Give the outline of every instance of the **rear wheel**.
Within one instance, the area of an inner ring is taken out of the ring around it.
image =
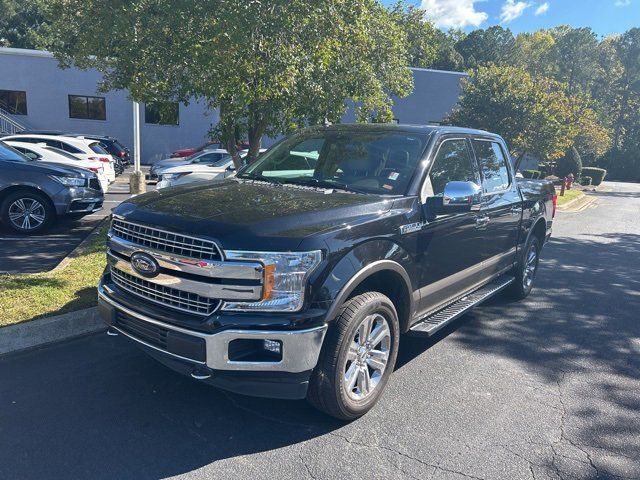
[[[540,242],[538,238],[532,235],[527,244],[524,250],[524,254],[521,260],[515,269],[515,280],[506,291],[513,298],[518,300],[523,299],[528,296],[532,289],[537,272],[539,260],[540,246]]]
[[[368,292],[349,299],[343,306],[325,340],[319,360],[310,383],[308,399],[312,405],[330,415],[343,420],[352,420],[363,415],[373,407],[380,397],[395,364],[399,342],[399,323],[395,307],[389,298],[379,292]]]
[[[53,221],[55,213],[47,198],[43,195],[36,192],[26,190],[12,193],[6,197],[0,208],[0,212],[3,222],[10,228],[18,233],[27,234],[36,234],[46,229]]]

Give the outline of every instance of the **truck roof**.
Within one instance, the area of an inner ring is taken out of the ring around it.
[[[349,131],[376,130],[381,131],[385,130],[390,131],[394,131],[413,132],[417,134],[429,134],[434,132],[443,133],[476,134],[498,137],[500,135],[483,130],[452,126],[432,125],[398,124],[392,123],[352,123],[348,124],[334,124],[326,126],[317,126],[307,127],[311,130],[319,130],[323,129],[330,130]]]

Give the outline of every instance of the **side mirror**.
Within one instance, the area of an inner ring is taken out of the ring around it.
[[[443,210],[449,212],[459,212],[470,211],[472,207],[480,202],[481,196],[481,188],[473,182],[461,181],[450,181],[445,186],[442,201]]]

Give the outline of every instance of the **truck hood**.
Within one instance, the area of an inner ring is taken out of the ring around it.
[[[127,220],[157,226],[164,229],[192,235],[213,238],[224,249],[246,249],[267,251],[271,250],[278,251],[294,249],[307,237],[332,229],[341,228],[377,218],[390,209],[393,202],[389,197],[349,193],[337,191],[251,181],[233,178],[222,180],[167,188],[130,199],[116,208],[113,213]]]

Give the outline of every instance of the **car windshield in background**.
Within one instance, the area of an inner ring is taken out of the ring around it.
[[[0,143],[0,160],[4,160],[21,162],[30,161],[30,159],[11,147],[1,142]]]
[[[428,135],[415,134],[401,131],[356,131],[340,132],[328,130],[323,132],[314,131],[297,134],[277,145],[265,153],[255,162],[238,175],[238,178],[257,179],[279,183],[299,184],[329,188],[334,188],[366,193],[399,195],[405,193],[428,140]]]

